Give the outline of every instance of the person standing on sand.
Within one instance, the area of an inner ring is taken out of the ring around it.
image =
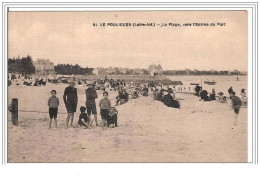
[[[108,127],[108,123],[107,122],[109,114],[109,111],[111,107],[111,103],[109,99],[108,98],[108,93],[106,90],[103,94],[103,99],[101,99],[99,103],[101,118],[102,118],[102,122],[103,130]]]
[[[90,123],[91,121],[91,112],[94,116],[94,120],[95,119],[96,126],[99,126],[97,119],[97,112],[95,99],[98,98],[97,92],[96,91],[93,87],[93,86],[92,82],[88,82],[87,85],[88,88],[85,90],[86,98],[86,102],[87,114],[88,112]]]
[[[235,114],[235,121],[234,125],[236,125],[237,120],[239,112],[241,105],[241,101],[239,97],[235,96],[235,92],[233,90],[230,94],[232,103],[232,109],[234,110]]]
[[[231,86],[228,90],[229,96],[230,94],[230,100],[232,97],[231,93],[234,92]]]
[[[65,88],[65,89],[64,93],[63,98],[67,111],[68,115],[67,114],[66,124],[66,128],[68,128],[68,124],[70,119],[71,119],[71,125],[69,126],[72,126],[74,117],[74,112],[76,112],[77,104],[78,101],[77,90],[74,86],[75,86],[75,84],[74,80],[70,79],[69,82],[69,86]]]
[[[50,119],[49,128],[51,128],[52,120],[53,117],[54,119],[55,126],[57,129],[57,119],[58,109],[59,103],[59,99],[60,98],[56,97],[56,90],[52,90],[51,92],[51,96],[48,100],[49,113]]]

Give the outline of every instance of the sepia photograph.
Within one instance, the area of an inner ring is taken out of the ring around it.
[[[7,14],[8,79],[7,146],[7,163],[245,163],[249,162],[248,154],[249,150],[248,99],[249,88],[248,81],[248,55],[248,11],[244,10],[126,10],[104,11],[16,11],[9,10]]]

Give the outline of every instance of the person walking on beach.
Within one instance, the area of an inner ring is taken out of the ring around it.
[[[234,125],[236,125],[237,120],[239,112],[241,105],[241,101],[239,97],[235,96],[235,92],[233,90],[230,94],[232,103],[232,109],[234,110],[235,114],[235,121]]]
[[[233,93],[234,92],[231,86],[228,90],[229,96],[230,94],[230,100],[232,97],[231,93]]]
[[[50,119],[49,128],[51,128],[52,120],[54,118],[55,127],[57,128],[57,116],[59,103],[59,99],[60,98],[56,97],[56,90],[52,90],[51,92],[51,96],[48,100],[49,113]]]
[[[92,118],[91,117],[91,114],[95,115],[94,116],[94,120],[95,119],[96,126],[100,126],[98,125],[97,116],[97,112],[95,99],[98,98],[97,92],[96,91],[93,87],[93,86],[92,82],[88,82],[87,85],[87,89],[85,90],[86,98],[86,104],[87,112],[89,116],[89,118]],[[91,123],[91,119],[90,119],[90,121]]]
[[[75,86],[75,83],[73,79],[70,79],[69,82],[69,86],[65,88],[64,94],[63,97],[64,102],[67,110],[68,116],[67,114],[66,127],[67,129],[68,127],[69,120],[71,120],[70,126],[72,126],[74,117],[74,113],[76,112],[77,104],[78,101],[77,90],[74,86]]]

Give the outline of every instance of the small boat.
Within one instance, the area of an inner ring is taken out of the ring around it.
[[[215,80],[212,81],[204,81],[204,84],[213,85],[215,85],[217,83],[213,81]]]
[[[198,83],[190,83],[190,85],[201,85]]]

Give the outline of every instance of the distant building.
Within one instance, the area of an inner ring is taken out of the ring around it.
[[[148,69],[151,76],[155,76],[158,75],[162,76],[163,74],[163,70],[160,64],[158,65],[153,64],[149,66]]]
[[[39,58],[34,62],[35,70],[35,74],[54,74],[55,72],[54,67],[54,63],[53,63],[48,59],[39,59]]]
[[[116,72],[115,68],[110,67],[105,69],[106,70],[106,74],[115,74]]]
[[[96,68],[95,68],[92,73],[95,75],[99,75],[99,70]]]
[[[105,68],[101,67],[99,67],[93,70],[93,74],[98,75],[106,75],[106,72]]]

